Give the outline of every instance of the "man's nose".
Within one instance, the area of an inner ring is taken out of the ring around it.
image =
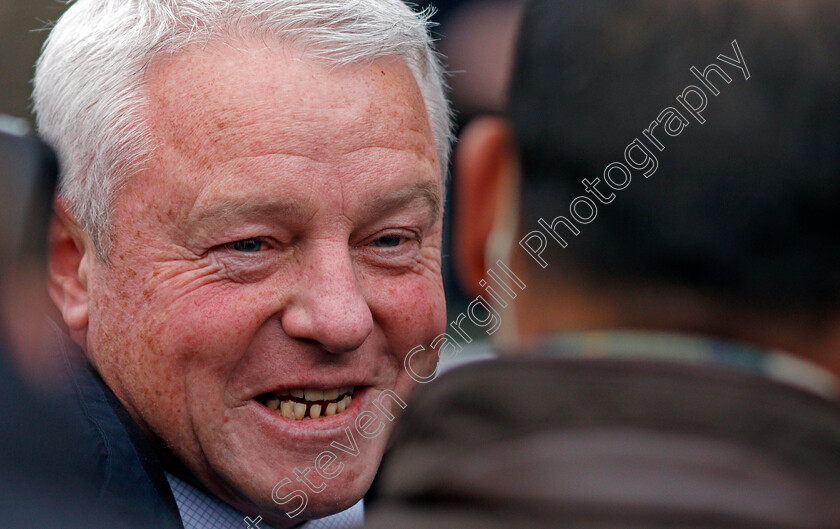
[[[281,324],[285,333],[292,338],[317,341],[325,350],[335,354],[353,351],[361,346],[373,330],[373,317],[358,280],[349,251],[339,252],[322,252],[307,259],[301,274],[296,280],[298,284],[297,294],[283,312]]]

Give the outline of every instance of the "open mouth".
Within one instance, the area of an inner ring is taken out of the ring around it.
[[[257,396],[255,400],[262,404],[272,411],[289,420],[302,420],[317,419],[342,413],[350,406],[355,387],[342,387],[328,390],[308,389],[297,389],[267,393]]]

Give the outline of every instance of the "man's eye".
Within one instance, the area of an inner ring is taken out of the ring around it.
[[[253,253],[261,251],[264,246],[264,242],[260,239],[253,238],[251,239],[246,239],[227,244],[227,246],[233,250],[238,252],[249,253]]]
[[[391,248],[399,246],[404,238],[400,236],[396,235],[389,235],[387,236],[381,237],[373,241],[373,245],[378,247],[387,248]]]

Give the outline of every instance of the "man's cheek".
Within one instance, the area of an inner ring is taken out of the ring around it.
[[[440,355],[438,350],[434,349],[431,345],[426,344],[425,346],[421,345],[416,346],[405,354],[401,360],[401,366],[403,370],[408,377],[407,384],[409,384],[408,389],[411,390],[416,383],[424,384],[431,381],[435,376],[437,372]]]
[[[262,308],[258,300],[238,297],[232,294],[222,296],[210,291],[207,295],[189,297],[180,300],[168,309],[173,316],[169,320],[166,334],[180,347],[200,351],[208,351],[236,347],[227,351],[232,354],[247,344],[255,332],[271,314]]]
[[[391,327],[398,327],[402,337],[408,338],[412,341],[411,346],[418,345],[427,345],[436,334],[443,332],[446,322],[445,302],[442,288],[434,283],[423,278],[423,280],[405,283],[389,290],[390,296],[377,302],[379,312]]]
[[[443,287],[441,283],[436,283],[426,290],[426,297],[423,299],[425,303],[424,306],[418,308],[421,316],[424,320],[426,325],[425,331],[427,334],[425,341],[429,341],[429,336],[434,337],[444,332],[447,324],[447,314],[445,297]]]

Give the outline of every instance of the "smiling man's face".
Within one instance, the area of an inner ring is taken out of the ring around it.
[[[242,45],[208,47],[157,60],[147,73],[148,120],[159,143],[149,169],[131,178],[114,203],[114,247],[108,264],[96,260],[82,265],[90,298],[88,324],[81,332],[88,356],[138,423],[173,453],[206,488],[244,510],[281,508],[271,500],[273,486],[286,477],[309,494],[309,506],[295,522],[332,513],[358,501],[373,480],[392,425],[372,402],[385,389],[405,398],[413,383],[402,366],[405,355],[418,344],[426,346],[428,354],[411,358],[414,369],[430,372],[436,359],[428,344],[445,327],[445,308],[441,277],[441,178],[435,145],[420,90],[404,63],[393,58],[335,70],[290,51]],[[310,473],[311,482],[327,487],[316,494],[296,480],[295,469],[315,468],[315,458],[335,441],[348,445],[346,430],[365,409],[384,421],[386,429],[370,441],[356,434],[359,455],[338,454],[344,470],[330,481]],[[393,413],[399,411],[391,399],[382,399]]]

